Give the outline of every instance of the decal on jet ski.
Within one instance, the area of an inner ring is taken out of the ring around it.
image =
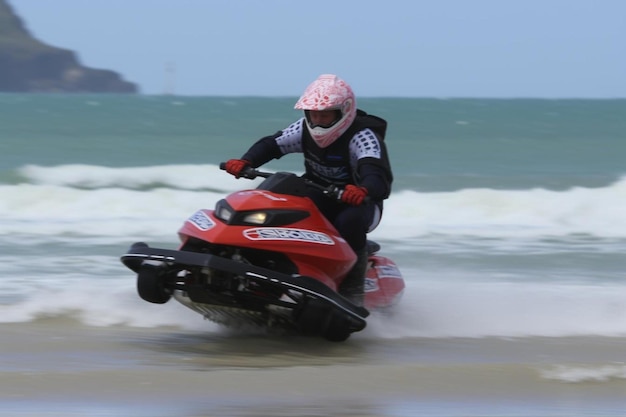
[[[398,268],[394,265],[379,265],[375,267],[377,269],[379,278],[397,278],[402,279],[402,277]]]
[[[215,226],[214,222],[204,211],[200,210],[191,216],[188,220],[191,223],[199,229],[203,231],[206,231],[210,229]]]
[[[334,241],[326,234],[309,230],[286,228],[256,228],[245,230],[243,233],[245,237],[251,240],[275,240],[296,241],[329,245],[335,245]]]
[[[378,280],[369,278],[366,278],[364,284],[364,291],[367,292],[371,292],[378,291],[380,288],[378,284]]]

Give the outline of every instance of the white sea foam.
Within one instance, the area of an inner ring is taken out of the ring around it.
[[[385,210],[383,233],[400,239],[429,234],[462,235],[487,237],[560,236],[570,234],[583,234],[606,237],[626,237],[626,223],[622,221],[623,213],[626,208],[626,178],[604,188],[574,188],[563,191],[552,191],[543,189],[513,190],[469,189],[452,192],[424,193],[408,190],[397,192],[390,198]]]
[[[453,277],[420,277],[408,271],[406,293],[392,313],[373,313],[368,320],[368,327],[356,337],[390,338],[507,337],[545,336],[552,337],[592,335],[614,337],[626,335],[626,286],[563,285],[534,283],[493,283],[463,282]],[[3,282],[0,286],[0,293],[6,294],[0,302],[0,322],[25,322],[44,317],[70,316],[92,326],[123,325],[141,327],[174,326],[189,330],[218,331],[220,327],[204,320],[201,316],[172,300],[164,305],[150,304],[140,299],[136,292],[134,274],[122,266],[116,258],[96,259],[92,257],[82,266],[65,263],[65,271],[60,268],[44,277],[40,274],[23,269],[18,282]],[[94,275],[91,270],[98,271],[99,264],[108,265],[106,274]],[[48,259],[44,257],[39,261],[45,265]]]
[[[116,168],[79,164],[71,164],[48,167],[33,165],[26,165],[18,170],[19,176],[24,178],[30,183],[40,185],[51,185],[78,188],[121,188],[140,189],[156,185],[169,188],[188,190],[204,190],[208,189],[225,191],[233,191],[242,187],[242,182],[218,169],[217,165],[172,165]],[[250,188],[256,182],[247,182]]]
[[[622,364],[608,364],[610,365],[592,366],[572,366],[562,365],[541,372],[542,376],[547,379],[556,380],[570,383],[589,382],[603,382],[612,379],[617,379],[621,380],[626,379],[626,365]]]
[[[626,336],[626,285],[596,286],[592,285],[541,283],[484,283],[440,275],[436,277],[422,277],[412,280],[408,278],[406,294],[391,316],[373,313],[365,334],[389,338],[412,337],[515,337],[540,336],[553,337],[591,335],[606,336]]]
[[[256,182],[231,177],[214,166],[166,166],[139,168],[108,168],[91,166],[69,165],[48,168],[31,166],[21,169],[21,175],[27,179],[24,183],[0,186],[0,235],[20,233],[45,237],[69,235],[124,237],[130,235],[150,237],[162,237],[173,232],[185,218],[199,208],[212,208],[217,200],[229,192],[242,188],[253,188]],[[413,190],[397,190],[386,203],[382,223],[370,236],[378,239],[401,240],[436,235],[490,238],[528,238],[576,235],[605,238],[626,238],[626,223],[622,220],[626,205],[626,177],[610,185],[600,188],[574,188],[562,191],[539,189],[517,190],[469,189],[452,192],[421,192]]]

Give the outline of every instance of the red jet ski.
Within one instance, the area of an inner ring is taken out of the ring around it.
[[[302,177],[287,172],[269,173],[249,168],[241,176],[251,179],[265,177],[257,188],[234,192],[218,202],[214,210],[201,209],[187,219],[178,233],[182,243],[177,250],[154,248],[142,242],[134,243],[120,261],[137,274],[137,290],[142,300],[159,304],[166,303],[171,297],[210,320],[231,327],[239,327],[250,324],[265,328],[323,337],[332,341],[345,341],[352,333],[365,329],[369,310],[388,308],[398,301],[404,289],[404,281],[395,263],[389,259],[377,254],[381,246],[368,240],[369,266],[366,274],[364,307],[355,305],[338,293],[337,288],[356,261],[356,254],[305,194],[307,187],[318,187],[331,198],[338,198],[342,190],[334,186],[324,188]]]

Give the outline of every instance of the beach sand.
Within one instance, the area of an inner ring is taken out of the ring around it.
[[[200,333],[169,328],[94,327],[56,318],[2,325],[2,375],[0,379],[0,416],[194,416],[413,416],[604,415],[619,416],[626,410],[626,374],[624,364],[626,341],[620,338],[422,339],[369,339],[357,336],[338,344],[310,338],[270,336],[229,331]]]

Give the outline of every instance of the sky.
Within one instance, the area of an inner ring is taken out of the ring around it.
[[[307,85],[321,73],[335,73],[351,84],[357,96],[371,97],[618,98],[626,98],[626,0],[235,0],[8,0],[33,36],[50,45],[73,50],[82,64],[88,67],[115,70],[126,80],[136,83],[143,94],[170,94],[202,96],[299,96]]]

